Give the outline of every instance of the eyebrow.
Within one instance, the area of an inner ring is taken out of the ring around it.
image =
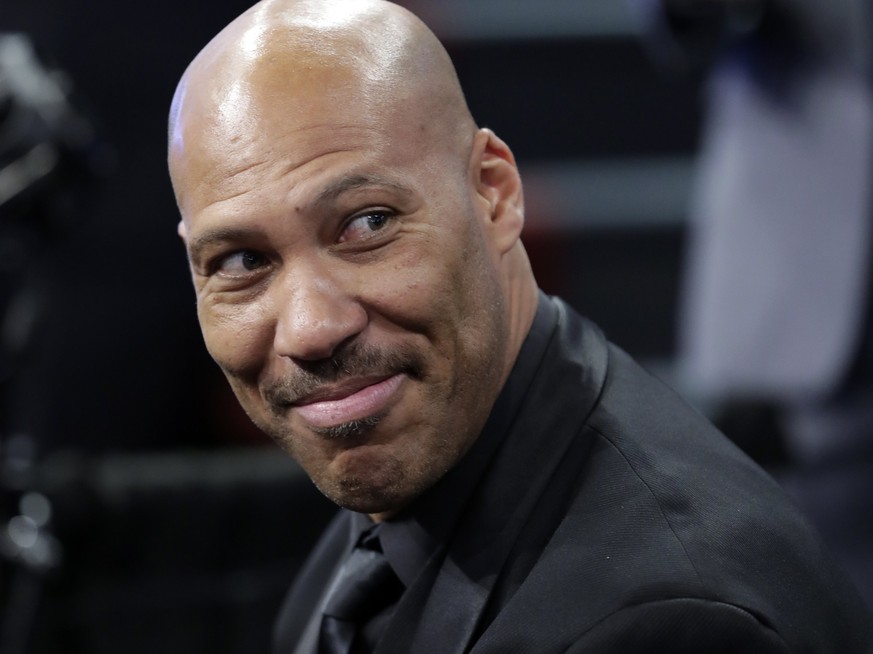
[[[262,234],[260,230],[246,229],[227,227],[218,227],[207,231],[188,240],[188,245],[189,259],[196,263],[202,255],[203,251],[216,244],[231,241],[247,240]]]
[[[345,176],[332,182],[319,192],[312,203],[313,207],[329,204],[334,202],[347,192],[369,187],[382,188],[390,190],[400,194],[408,199],[413,193],[411,189],[379,175],[359,175]]]

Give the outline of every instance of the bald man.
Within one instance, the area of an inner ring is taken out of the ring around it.
[[[522,244],[523,198],[518,170],[508,145],[472,120],[449,58],[434,36],[411,13],[381,0],[267,0],[252,7],[211,41],[184,72],[171,108],[169,159],[205,342],[251,419],[291,454],[323,493],[342,508],[295,582],[276,625],[275,654],[334,651],[429,654],[508,652],[807,652],[862,653],[869,642],[869,620],[852,590],[824,556],[816,538],[772,481],[691,410],[562,302],[539,293]],[[351,650],[329,650],[332,588],[347,584],[349,562],[363,549],[387,564],[389,578],[350,628]]]

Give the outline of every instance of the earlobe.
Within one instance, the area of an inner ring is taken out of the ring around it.
[[[481,129],[475,137],[472,164],[477,193],[483,202],[488,213],[488,229],[498,250],[501,254],[509,251],[519,239],[523,225],[524,217],[523,195],[520,177],[513,154],[507,144],[488,129]]]
[[[178,222],[177,228],[177,232],[183,241],[183,242],[187,242],[187,230],[183,220]]]

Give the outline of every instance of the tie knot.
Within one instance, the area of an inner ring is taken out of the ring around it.
[[[365,530],[359,537],[355,547],[361,549],[374,551],[382,553],[383,551],[380,536],[381,523],[372,526]]]
[[[343,566],[336,584],[327,600],[324,613],[339,619],[360,623],[386,606],[395,595],[399,581],[383,553],[374,549],[369,549],[359,546],[354,549]]]
[[[347,654],[352,651],[371,651],[384,624],[379,614],[390,606],[402,592],[403,586],[384,555],[377,533],[371,529],[364,533],[340,570],[327,598],[322,619],[318,654]]]

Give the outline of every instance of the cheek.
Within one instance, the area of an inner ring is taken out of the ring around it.
[[[273,330],[272,323],[261,304],[255,303],[232,305],[205,301],[198,303],[198,316],[206,347],[212,357],[228,376],[245,378],[255,374],[268,356],[271,347]]]
[[[382,316],[398,326],[407,330],[420,331],[421,324],[428,319],[434,307],[434,300],[440,295],[436,285],[442,285],[439,277],[442,273],[439,266],[435,266],[433,256],[427,244],[416,238],[397,244],[388,258],[371,266],[361,266],[349,272],[349,289],[354,289],[351,294],[355,296],[366,306],[373,316]]]
[[[439,315],[464,293],[464,284],[469,279],[468,269],[475,267],[466,251],[469,227],[464,220],[450,221],[445,218],[418,223],[403,240],[398,241],[389,259],[369,276],[369,280],[361,286],[362,292],[381,301],[385,305],[403,306],[418,313]],[[437,212],[442,216],[451,215],[450,210]]]

